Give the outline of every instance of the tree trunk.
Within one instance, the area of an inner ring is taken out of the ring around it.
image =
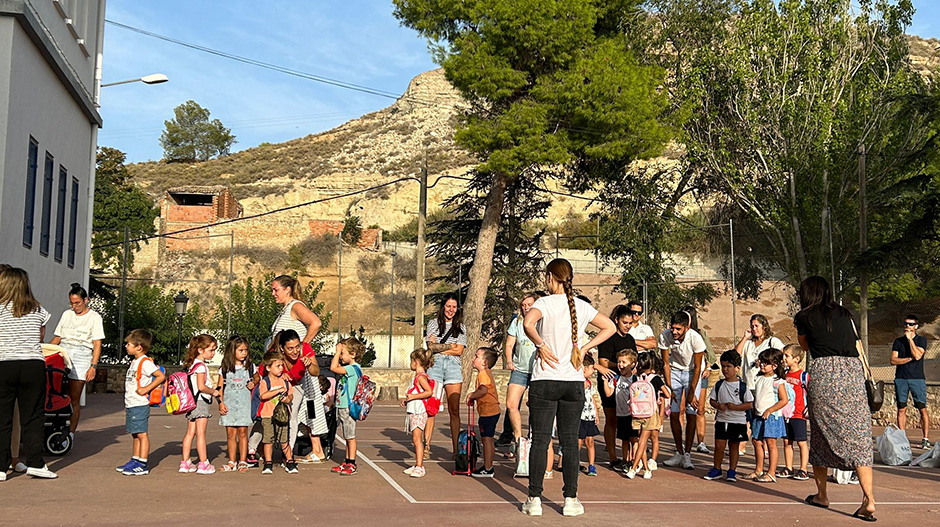
[[[480,343],[484,306],[491,275],[494,252],[506,190],[509,178],[505,174],[497,173],[487,196],[480,232],[478,236],[474,261],[469,274],[469,286],[464,308],[464,321],[467,331],[467,346],[461,360],[464,383],[464,393],[466,393],[472,379],[472,363],[474,355]]]

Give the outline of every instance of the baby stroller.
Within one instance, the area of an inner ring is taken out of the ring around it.
[[[64,349],[58,346],[43,344],[44,359],[46,364],[45,370],[47,387],[44,402],[45,423],[44,423],[45,451],[54,456],[63,456],[72,449],[72,439],[69,434],[72,411],[71,401],[68,388],[68,377],[70,362]]]

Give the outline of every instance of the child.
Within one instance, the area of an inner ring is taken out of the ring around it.
[[[423,463],[424,453],[424,431],[428,420],[428,416],[425,406],[424,400],[432,396],[432,391],[426,371],[433,363],[433,354],[424,348],[415,350],[411,353],[410,360],[411,369],[416,373],[411,386],[407,392],[405,398],[400,405],[407,408],[406,427],[408,432],[411,433],[416,452],[416,465],[404,470],[404,473],[416,478],[423,477],[426,473]]]
[[[339,384],[339,391],[336,398],[337,418],[342,426],[347,450],[344,462],[332,468],[331,472],[343,475],[354,475],[357,471],[356,461],[357,445],[355,435],[356,422],[350,415],[349,407],[362,375],[361,369],[358,364],[366,348],[357,338],[350,337],[344,339],[337,343],[335,353],[331,363],[331,371],[341,376]]]
[[[276,423],[273,418],[275,409],[279,403],[290,405],[293,398],[293,391],[285,372],[283,355],[275,351],[269,351],[264,355],[263,362],[266,372],[266,376],[259,385],[259,396],[262,403],[259,411],[261,418],[262,438],[264,457],[263,475],[272,474],[273,464],[273,447],[275,443],[279,445],[285,457],[285,471],[289,474],[298,474],[297,464],[293,457],[288,438],[289,426],[282,423]]]
[[[657,354],[652,352],[645,352],[638,355],[636,370],[641,376],[637,378],[649,382],[655,394],[655,408],[652,416],[644,418],[632,416],[632,427],[634,431],[639,433],[639,439],[635,449],[632,465],[624,475],[631,480],[635,476],[642,462],[643,468],[643,479],[651,479],[652,473],[651,463],[647,458],[647,445],[654,433],[658,434],[658,430],[662,426],[663,420],[664,402],[669,400],[671,394],[662,377],[657,374]]]
[[[651,452],[649,456],[648,465],[649,470],[654,471],[658,470],[657,460],[660,448],[659,435],[662,430],[662,423],[659,428],[656,428],[651,431],[651,444],[652,442]],[[662,356],[657,353],[650,353],[651,357],[654,362],[654,373],[662,379],[666,379],[664,369],[665,364],[662,359]],[[670,404],[663,404],[659,410],[661,421],[666,422],[670,408]],[[669,387],[666,387],[667,391],[671,394]]]
[[[117,470],[125,475],[149,475],[148,458],[150,445],[148,433],[150,410],[148,394],[165,381],[165,376],[150,358],[146,356],[151,346],[153,337],[149,330],[135,329],[129,333],[125,339],[125,351],[133,358],[125,377],[125,395],[126,429],[133,436],[132,458]]]
[[[220,400],[219,391],[215,388],[206,362],[211,360],[217,348],[217,342],[215,338],[207,334],[201,334],[194,337],[190,340],[184,365],[189,373],[189,378],[196,400],[196,407],[185,415],[188,421],[187,431],[182,441],[182,459],[180,464],[179,473],[185,473],[194,472],[207,475],[215,473],[215,468],[209,462],[207,457],[206,432],[212,399]],[[199,465],[194,465],[190,459],[191,447],[195,436]]]
[[[587,446],[588,464],[586,471],[582,470],[589,476],[597,476],[595,464],[595,455],[594,436],[601,434],[598,428],[599,422],[599,413],[595,399],[597,392],[596,386],[590,381],[595,372],[595,358],[588,352],[583,359],[585,403],[582,412],[579,433],[579,441],[578,445],[579,453],[582,446]]]
[[[775,473],[778,457],[775,439],[786,436],[784,418],[778,413],[788,402],[784,379],[785,375],[782,351],[771,348],[761,352],[758,357],[759,372],[755,382],[754,408],[755,412],[751,425],[752,435],[756,456],[756,469],[746,478],[763,483],[776,483]],[[769,470],[763,473],[765,444],[769,455]]]
[[[806,388],[808,381],[808,374],[800,368],[805,355],[801,346],[794,344],[783,347],[784,362],[788,369],[786,376],[786,381],[791,384],[795,396],[793,416],[786,423],[785,458],[786,470],[777,473],[778,477],[789,477],[801,481],[808,480],[809,476],[807,471],[809,454],[807,440],[806,403]],[[799,446],[800,454],[800,469],[793,472],[793,446],[794,442]]]
[[[242,337],[234,336],[227,341],[219,372],[221,381],[220,390],[222,397],[219,407],[221,416],[220,424],[226,428],[228,456],[229,462],[221,468],[225,472],[233,471],[246,472],[249,466],[247,462],[248,429],[253,423],[251,412],[251,392],[255,386],[252,380],[254,369],[249,356],[249,341]],[[238,456],[238,462],[236,465],[236,452]]]
[[[471,476],[481,478],[494,478],[495,471],[493,467],[495,452],[495,432],[501,411],[497,393],[492,375],[491,368],[495,366],[499,354],[495,349],[488,347],[482,347],[477,350],[472,366],[478,371],[475,391],[469,394],[467,398],[467,405],[477,404],[478,421],[483,448],[484,466],[474,471]]]
[[[622,456],[622,461],[613,467],[614,471],[625,472],[630,464],[628,460],[633,459],[633,447],[639,435],[632,427],[632,419],[630,411],[630,394],[629,389],[637,359],[637,352],[632,349],[623,349],[616,354],[617,366],[620,373],[613,379],[605,379],[604,389],[607,397],[615,397],[617,420],[617,438],[621,440]]]
[[[727,482],[737,482],[736,471],[740,454],[740,444],[747,441],[747,411],[753,408],[753,396],[744,381],[739,378],[741,363],[741,355],[735,350],[729,350],[722,353],[720,363],[723,379],[718,381],[710,396],[710,405],[716,409],[715,428],[715,447],[713,468],[703,477],[707,480],[716,480],[722,476],[722,466],[725,448],[729,447],[729,469],[726,476]]]

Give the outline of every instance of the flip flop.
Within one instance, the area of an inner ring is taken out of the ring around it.
[[[860,508],[854,512],[852,516],[861,520],[868,522],[874,522],[878,519],[874,517],[873,514],[865,515],[861,514],[861,508]]]
[[[825,505],[814,501],[814,500],[817,495],[818,494],[813,494],[807,496],[804,501],[808,504],[815,507],[823,508],[828,509],[830,505]]]

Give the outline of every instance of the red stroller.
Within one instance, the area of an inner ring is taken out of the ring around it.
[[[45,369],[47,386],[44,402],[45,420],[44,424],[45,450],[52,456],[62,456],[69,452],[72,447],[72,440],[69,434],[72,411],[71,401],[68,388],[68,377],[69,369],[66,364],[66,360],[63,354],[58,352],[52,352],[44,357],[46,365]]]

